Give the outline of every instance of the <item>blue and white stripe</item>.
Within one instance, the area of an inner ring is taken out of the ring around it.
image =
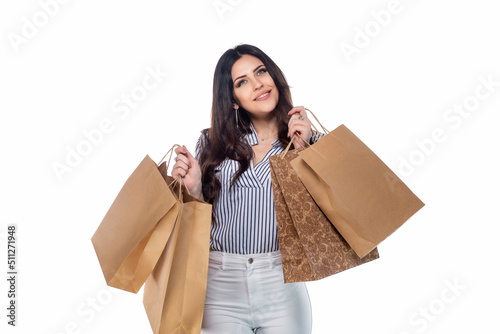
[[[251,254],[272,252],[279,250],[279,246],[275,210],[270,171],[269,157],[283,152],[284,148],[278,139],[272,143],[272,147],[263,159],[255,167],[252,160],[249,167],[239,178],[230,190],[230,185],[234,174],[240,166],[236,161],[227,159],[218,166],[216,175],[219,179],[221,186],[218,203],[214,206],[216,223],[212,225],[211,233],[212,233],[211,249],[224,252],[238,254]],[[250,145],[258,144],[258,137],[252,125],[252,132],[244,137]],[[199,157],[200,138],[197,145],[196,157]]]

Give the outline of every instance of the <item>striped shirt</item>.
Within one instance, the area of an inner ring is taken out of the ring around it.
[[[228,253],[245,254],[265,253],[279,250],[279,246],[275,210],[270,171],[269,157],[283,152],[285,148],[281,144],[277,138],[272,144],[272,147],[258,164],[254,166],[252,158],[249,168],[240,176],[230,190],[230,185],[234,174],[239,168],[238,161],[227,159],[218,166],[219,172],[216,174],[221,184],[221,188],[217,205],[213,208],[217,224],[212,224],[211,232],[212,234],[211,249]],[[244,137],[250,146],[258,144],[258,138],[253,126],[251,126],[252,132]],[[199,157],[201,136],[196,147],[196,157]]]

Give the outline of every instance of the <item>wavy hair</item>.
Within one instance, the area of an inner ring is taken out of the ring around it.
[[[237,126],[233,106],[236,101],[234,94],[234,89],[231,71],[234,63],[244,55],[251,55],[261,60],[272,78],[279,93],[279,100],[273,113],[277,119],[278,129],[278,137],[282,145],[288,144],[290,140],[287,136],[289,119],[288,112],[293,106],[291,97],[290,88],[283,73],[273,60],[257,47],[246,44],[242,44],[226,51],[219,60],[215,68],[213,84],[213,96],[211,114],[211,127],[202,131],[203,135],[199,151],[199,162],[202,174],[203,194],[206,201],[213,204],[217,202],[221,186],[216,174],[218,165],[226,159],[236,160],[239,164],[239,168],[232,178],[231,187],[242,174],[249,168],[253,153],[251,146],[243,139],[246,134],[251,133],[250,120],[247,111],[240,106],[238,115],[239,121]]]

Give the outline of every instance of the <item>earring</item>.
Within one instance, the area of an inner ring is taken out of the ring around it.
[[[239,123],[238,114],[239,109],[237,108],[233,109],[235,110],[235,116],[237,129],[239,127],[238,124]]]

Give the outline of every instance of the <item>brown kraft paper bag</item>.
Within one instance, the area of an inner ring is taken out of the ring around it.
[[[298,177],[295,171],[290,165],[290,161],[298,157],[298,150],[290,150],[290,151],[270,157],[271,174],[280,248],[282,258],[284,278],[285,283],[316,280],[332,275],[378,258],[378,252],[375,248],[366,257],[360,258],[338,232],[319,208]]]
[[[171,235],[163,252],[155,268],[147,280],[145,285],[143,301],[154,334],[200,334],[206,291],[212,206],[183,192],[180,212]],[[173,181],[172,177],[167,177],[167,183]]]
[[[370,149],[345,126],[341,125],[323,137],[319,141],[300,152],[298,157],[290,162],[300,179],[321,209],[336,228],[358,255],[362,257],[372,251],[377,245],[391,234],[421,208],[425,205]]]
[[[92,242],[98,257],[106,281],[109,286],[137,293],[152,271],[164,249],[180,210],[180,204],[162,175],[166,167],[164,162],[159,168],[147,155],[125,183],[92,238]]]

